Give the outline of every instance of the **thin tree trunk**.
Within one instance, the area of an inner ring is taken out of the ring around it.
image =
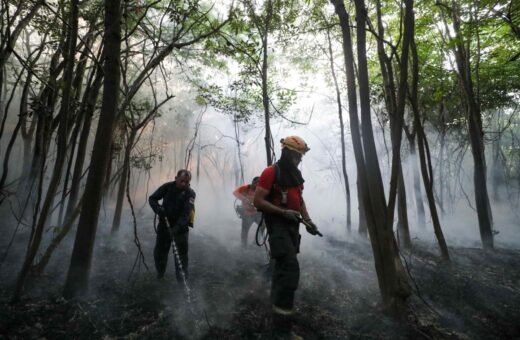
[[[78,29],[78,0],[72,0],[70,6],[70,32],[67,44],[66,65],[64,76],[64,80],[63,97],[59,114],[60,116],[59,121],[57,154],[51,178],[34,233],[30,240],[25,259],[17,280],[13,297],[13,301],[17,301],[20,297],[31,266],[39,248],[45,224],[57,189],[61,178],[63,165],[65,160],[68,127],[67,126],[70,107],[70,92],[73,73],[74,59]]]
[[[69,179],[71,175],[71,170],[73,162],[79,131],[81,127],[82,117],[78,116],[77,121],[68,144],[67,151],[67,156],[68,160],[65,173],[65,177],[62,184],[62,192],[59,212],[58,219],[58,223],[59,225],[63,224],[63,215],[65,210],[66,204],[66,199],[68,192],[68,187]]]
[[[469,52],[465,47],[461,31],[461,27],[458,5],[453,0],[451,10],[454,32],[456,36],[455,45],[455,57],[460,79],[463,85],[463,91],[466,101],[466,117],[474,165],[474,177],[475,199],[479,225],[480,235],[484,249],[494,249],[494,244],[492,228],[493,222],[487,187],[486,164],[484,149],[483,132],[480,108],[474,90]]]
[[[503,168],[500,156],[501,148],[502,133],[500,131],[500,111],[498,111],[497,114],[495,126],[495,130],[498,132],[497,137],[493,140],[492,147],[493,158],[492,175],[493,199],[497,202],[501,202],[500,193],[500,187],[504,182],[504,175]]]
[[[416,131],[409,135],[408,139],[410,150],[411,165],[412,169],[413,177],[413,189],[415,201],[416,210],[417,214],[417,223],[420,229],[426,229],[425,211],[423,203],[423,198],[421,190],[420,181],[420,176],[418,164],[419,160],[417,156],[416,147],[415,137],[417,133]],[[416,128],[413,129],[417,130]]]
[[[357,184],[358,201],[359,217],[359,222],[358,231],[359,235],[365,238],[368,236],[368,232],[367,219],[365,214],[365,210],[362,196],[361,191],[364,188],[360,188],[360,182],[359,177],[358,175]]]
[[[82,130],[80,137],[72,179],[68,203],[66,212],[65,219],[68,220],[75,206],[79,195],[81,179],[86,153],[91,124],[95,108],[96,101],[101,87],[104,75],[102,69],[98,67],[93,85],[88,87],[83,97],[82,106],[80,109],[85,111],[84,116],[84,120]]]
[[[125,196],[125,192],[127,183],[125,183],[129,180],[128,176],[130,171],[130,161],[131,151],[133,148],[137,131],[137,130],[130,128],[130,132],[125,149],[125,151],[118,191],[116,202],[116,206],[111,230],[111,233],[114,234],[118,232],[121,220],[122,208]]]
[[[73,225],[81,210],[82,201],[81,200],[61,227],[57,235],[53,239],[43,254],[38,263],[35,264],[31,269],[31,273],[38,275],[42,274],[50,259],[52,255],[55,250],[59,245],[72,228]]]
[[[29,72],[27,76],[26,81],[23,88],[22,93],[20,100],[19,118],[8,144],[6,149],[4,158],[2,176],[0,179],[0,190],[4,189],[5,182],[7,178],[9,167],[9,161],[12,148],[17,137],[21,127],[24,123],[27,115],[27,105],[29,88],[31,80],[31,73]]]
[[[0,43],[0,70],[4,70],[4,66],[6,65],[7,61],[14,50],[17,42],[18,38],[23,30],[30,22],[38,12],[40,8],[45,2],[44,0],[40,0],[35,3],[33,3],[32,7],[27,11],[14,28],[11,34],[10,30],[8,34]],[[4,72],[0,72],[0,89],[1,89],[4,84]],[[22,13],[20,11],[23,6],[19,6],[16,11],[14,15],[13,21],[15,20],[17,15]],[[0,103],[3,102],[2,91],[0,90]],[[2,134],[0,131],[0,139],[2,138]]]
[[[39,181],[38,187],[42,186],[43,178],[43,168],[46,160],[52,133],[52,115],[54,111],[57,99],[58,85],[57,80],[61,73],[65,64],[58,62],[62,54],[65,42],[64,37],[60,41],[56,50],[51,58],[49,70],[49,78],[46,84],[41,91],[37,99],[33,100],[36,105],[32,118],[37,120],[31,164],[27,176],[24,180],[23,186],[26,197],[26,201],[30,202],[30,211],[36,211],[38,207],[34,207],[34,197],[33,189],[35,181]],[[66,37],[67,27],[66,22],[63,22],[62,27],[63,36]]]
[[[67,190],[76,148],[78,136],[85,119],[84,117],[85,111],[81,109],[84,103],[81,103],[80,107],[73,116],[74,120],[73,121],[71,116],[71,122],[76,122],[68,143],[68,157],[69,159],[63,183],[62,198],[60,205],[58,223],[59,225],[63,224],[63,215],[66,209],[66,197],[69,191]],[[87,35],[86,42],[80,57],[80,61],[75,71],[75,77],[72,84],[73,90],[73,104],[79,101],[82,85],[89,53],[90,53],[93,42],[93,32],[95,25],[92,24]],[[95,66],[91,72],[91,76],[88,77],[89,80],[87,86],[90,86],[94,75],[97,69]]]
[[[398,220],[397,224],[399,232],[399,244],[403,246],[405,249],[409,249],[411,246],[411,239],[410,235],[408,219],[407,210],[406,189],[405,188],[403,174],[401,169],[399,174],[398,185]]]
[[[433,192],[433,174],[430,166],[430,171],[428,171],[426,156],[427,141],[421,122],[418,107],[418,99],[419,61],[415,42],[413,39],[411,44],[412,60],[412,85],[411,104],[414,117],[414,124],[416,131],[421,171],[425,190],[427,198],[435,234],[438,242],[442,257],[444,260],[449,261],[450,259],[448,248],[443,234],[438,215]]]
[[[72,255],[63,294],[65,298],[70,298],[84,293],[88,288],[88,281],[95,239],[102,196],[103,182],[109,161],[113,130],[118,106],[120,74],[121,26],[120,0],[105,1],[105,28],[104,43],[105,53],[104,72],[105,76],[102,107],[94,144],[90,168],[85,189],[84,200],[90,203],[83,207],[81,212]]]
[[[444,175],[444,152],[445,148],[446,132],[444,126],[444,120],[442,117],[442,127],[439,144],[439,183],[439,206],[441,210],[441,214],[445,214],[444,205],[444,189],[445,185],[444,180],[445,176]],[[441,103],[440,114],[443,118],[443,106]]]
[[[235,138],[237,145],[237,155],[239,166],[240,176],[236,176],[237,186],[240,185],[237,183],[244,183],[245,181],[244,172],[244,168],[243,164],[241,151],[240,134],[239,121],[237,115],[235,115],[234,120],[234,124]],[[198,177],[198,168],[200,165],[200,148],[199,150],[199,155],[197,161],[197,179]],[[200,134],[199,136],[199,146],[200,144]]]
[[[272,15],[272,0],[267,0],[267,15],[265,19],[265,28],[263,33],[262,42],[262,49],[263,53],[262,62],[262,72],[261,76],[262,86],[262,101],[264,109],[265,131],[265,135],[264,139],[265,141],[267,161],[267,165],[271,165],[273,163],[272,154],[272,145],[270,126],[270,109],[268,87],[268,39],[270,27],[270,23]]]
[[[404,22],[404,29],[401,56],[399,86],[396,92],[396,90],[393,78],[393,68],[391,60],[386,54],[383,46],[384,32],[382,21],[381,4],[378,0],[376,4],[378,28],[378,37],[377,42],[379,59],[382,72],[385,91],[385,101],[390,119],[390,123],[392,147],[392,156],[391,179],[389,193],[388,212],[387,223],[393,225],[396,196],[398,194],[398,228],[405,247],[410,247],[410,240],[407,210],[405,186],[402,176],[401,154],[401,149],[405,102],[407,86],[409,46],[414,33],[413,1],[405,1],[406,7]]]
[[[352,42],[350,34],[349,17],[342,0],[331,0],[339,17],[343,40],[343,46],[347,76],[347,88],[351,133],[358,174],[358,181],[368,226],[380,291],[385,305],[391,311],[400,311],[410,293],[405,276],[398,273],[399,259],[393,235],[392,229],[388,230],[388,226],[386,222],[386,208],[383,186],[373,136],[371,123],[365,39],[365,21],[366,11],[363,0],[356,0],[356,8],[358,52],[358,63],[363,139],[361,137],[357,112],[357,103],[355,83]]]
[[[358,72],[363,143],[363,148],[366,159],[366,169],[368,189],[370,193],[370,203],[372,207],[373,228],[368,224],[371,240],[377,240],[372,243],[373,249],[378,247],[378,251],[374,253],[376,267],[384,304],[394,313],[401,314],[405,307],[405,302],[410,293],[410,288],[407,283],[405,273],[400,260],[393,232],[393,219],[389,218],[393,215],[393,210],[386,206],[384,190],[373,133],[370,108],[370,97],[366,51],[366,9],[364,0],[355,0],[358,62]],[[398,156],[399,151],[394,143],[393,163],[393,171],[396,163],[394,156]],[[412,10],[409,0],[407,3],[407,13]],[[371,216],[366,209],[366,217]],[[410,23],[405,20],[405,25]]]
[[[342,155],[342,173],[343,175],[346,199],[346,230],[349,235],[351,232],[351,200],[348,176],[346,166],[345,134],[344,129],[343,114],[341,96],[340,88],[338,82],[336,75],[334,64],[334,59],[331,40],[330,35],[330,29],[327,29],[328,48],[331,71],[335,87],[336,95],[336,100],[338,107],[338,114],[340,125],[340,133],[341,137],[340,139]]]

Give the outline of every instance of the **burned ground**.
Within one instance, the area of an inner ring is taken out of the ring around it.
[[[218,222],[236,225],[236,235],[227,241],[200,225],[190,234],[191,303],[187,302],[185,288],[175,282],[171,257],[164,280],[156,280],[151,254],[155,235],[149,226],[139,234],[149,271],[141,264],[134,267],[137,252],[130,231],[124,241],[116,241],[105,235],[101,224],[98,241],[90,283],[91,288],[88,296],[67,301],[61,297],[70,246],[62,246],[43,275],[31,281],[21,302],[8,304],[21,256],[15,256],[16,244],[1,269],[0,312],[0,339],[235,339],[270,339],[269,281],[265,272],[267,259],[264,249],[253,245],[244,250],[239,247],[239,229],[237,221]],[[474,248],[450,248],[452,264],[442,262],[435,245],[415,240],[412,251],[402,253],[414,292],[409,301],[409,311],[402,319],[392,319],[381,308],[370,244],[363,240],[339,241],[326,236],[322,240],[305,237],[300,258],[301,273],[300,286],[296,297],[297,313],[295,331],[307,339],[520,339],[520,251],[498,247],[493,253]],[[17,247],[23,250],[23,239]]]

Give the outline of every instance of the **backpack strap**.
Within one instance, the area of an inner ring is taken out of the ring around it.
[[[275,180],[271,189],[271,194],[274,188],[279,188],[282,197],[281,200],[281,205],[285,207],[287,206],[287,200],[288,188],[284,186],[280,186],[278,183],[280,182],[281,176],[281,170],[277,163],[274,163],[273,166],[275,170]]]

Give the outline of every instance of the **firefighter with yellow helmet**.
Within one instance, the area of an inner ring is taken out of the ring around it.
[[[310,150],[304,140],[297,136],[289,136],[281,140],[282,151],[280,159],[274,164],[266,168],[262,173],[258,182],[254,198],[254,204],[258,210],[263,211],[269,237],[269,243],[274,264],[272,276],[271,297],[272,307],[273,337],[284,339],[299,339],[292,331],[294,307],[294,295],[298,286],[300,271],[297,256],[300,244],[299,223],[303,222],[311,235],[321,235],[309,215],[302,194],[304,180],[298,166],[306,152]]]

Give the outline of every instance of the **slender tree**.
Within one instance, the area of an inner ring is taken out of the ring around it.
[[[459,4],[455,0],[451,0],[451,6],[441,5],[441,8],[448,11],[452,20],[454,37],[450,37],[452,49],[454,54],[460,81],[462,85],[462,91],[465,101],[466,122],[470,140],[470,144],[474,163],[474,171],[473,176],[475,195],[475,199],[481,239],[484,248],[489,249],[493,249],[494,245],[492,228],[493,222],[491,209],[487,187],[487,172],[485,155],[484,150],[484,134],[482,124],[481,107],[475,89],[472,68],[470,51],[467,47],[466,43],[466,39],[463,35],[461,25],[461,13]],[[478,74],[476,78],[478,84]]]
[[[396,244],[392,231],[392,225],[387,223],[388,214],[381,175],[376,152],[371,122],[366,50],[366,34],[365,30],[366,10],[363,0],[356,0],[357,45],[358,59],[358,75],[362,126],[360,130],[357,112],[357,101],[353,59],[354,58],[349,21],[349,15],[342,0],[331,0],[339,19],[343,41],[343,47],[347,77],[347,88],[351,133],[358,174],[358,187],[360,191],[364,209],[374,257],[379,286],[384,304],[391,312],[400,314],[406,305],[406,299],[410,293],[410,288],[407,282],[397,250]],[[407,6],[407,11],[412,11],[411,7]],[[362,139],[360,132],[364,133]]]
[[[57,154],[51,178],[37,223],[31,235],[31,237],[24,261],[17,280],[15,290],[13,296],[13,301],[17,301],[21,296],[27,276],[40,245],[44,228],[51,208],[53,200],[61,178],[63,165],[65,161],[65,157],[67,145],[68,123],[70,107],[70,92],[72,80],[78,30],[78,0],[72,0],[70,4],[70,17],[66,50],[65,64],[63,97],[59,114],[59,118]]]
[[[442,229],[440,224],[440,220],[438,214],[433,191],[433,172],[429,158],[429,154],[427,141],[421,121],[419,112],[418,95],[419,69],[419,61],[414,38],[412,38],[411,46],[412,58],[412,73],[411,96],[411,105],[414,117],[414,126],[416,131],[418,150],[420,161],[420,166],[425,190],[432,220],[434,230],[443,259],[447,261],[450,261],[449,253]]]
[[[330,63],[331,73],[333,80],[336,93],[336,100],[338,108],[338,115],[340,126],[340,138],[342,159],[341,163],[342,167],[342,172],[344,181],[346,204],[346,230],[350,235],[351,229],[351,200],[349,182],[346,164],[345,132],[343,117],[343,109],[341,97],[341,93],[338,81],[334,64],[334,58],[331,39],[330,34],[330,28],[327,22],[326,34],[327,36],[328,47],[328,51],[329,59]]]
[[[121,0],[106,0],[105,5],[105,30],[103,43],[105,50],[103,67],[105,76],[104,80],[102,106],[89,169],[84,196],[84,201],[90,203],[83,206],[81,211],[73,249],[63,294],[65,298],[71,298],[85,293],[88,288],[88,282],[101,202],[103,183],[110,155],[110,147],[112,143],[112,135],[118,106],[119,94],[120,72],[121,26]]]

